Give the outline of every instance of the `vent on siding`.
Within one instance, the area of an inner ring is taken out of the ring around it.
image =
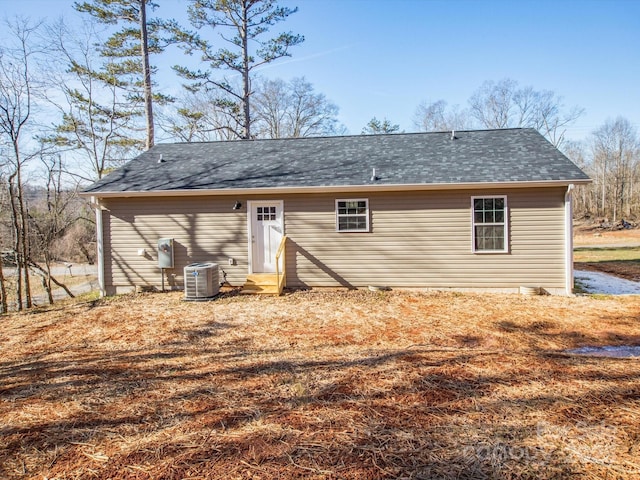
[[[185,300],[205,300],[211,298],[219,293],[219,278],[218,265],[214,263],[194,263],[184,267],[184,272]]]

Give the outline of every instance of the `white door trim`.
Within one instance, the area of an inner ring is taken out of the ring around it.
[[[254,206],[257,206],[261,204],[268,205],[277,205],[280,212],[280,220],[283,237],[284,235],[284,204],[283,200],[249,200],[247,203],[247,225],[248,261],[248,274],[254,273],[253,246],[253,224]]]

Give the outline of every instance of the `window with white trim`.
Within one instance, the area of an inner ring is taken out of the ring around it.
[[[369,220],[368,199],[340,199],[336,201],[336,230],[340,232],[369,232]]]
[[[486,197],[472,197],[472,209],[473,213],[472,217],[473,231],[473,251],[478,253],[489,252],[508,252],[507,240],[508,236],[507,227],[507,196],[488,196]]]

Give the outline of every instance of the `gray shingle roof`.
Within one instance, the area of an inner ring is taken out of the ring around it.
[[[232,189],[339,186],[491,183],[565,181],[569,183],[588,180],[588,176],[533,129],[455,131],[455,140],[449,132],[240,141],[159,144],[89,187],[85,192],[90,193],[219,189]],[[372,168],[379,179],[372,181]]]

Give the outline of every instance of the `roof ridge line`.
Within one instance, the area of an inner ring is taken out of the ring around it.
[[[401,136],[449,134],[453,131],[457,133],[484,133],[500,131],[531,130],[536,130],[532,127],[509,127],[505,128],[469,129],[454,129],[425,132],[401,132],[374,134],[329,135],[296,137],[266,138],[244,139],[238,139],[216,140],[189,142],[184,141],[180,142],[176,142],[156,143],[153,148],[156,146],[177,145],[190,145],[194,144],[198,145],[217,144],[244,142],[260,142],[304,140],[332,139],[349,138],[389,137],[394,136]]]

